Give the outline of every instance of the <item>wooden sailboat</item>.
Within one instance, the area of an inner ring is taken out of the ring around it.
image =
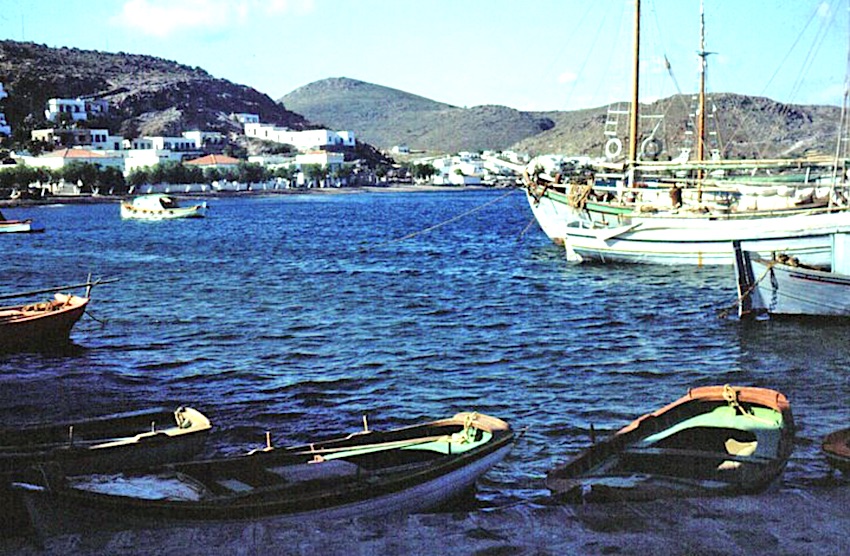
[[[813,164],[809,161],[718,161],[704,161],[705,111],[704,73],[706,53],[703,37],[700,46],[701,68],[697,160],[692,162],[652,162],[640,159],[637,130],[640,38],[640,0],[635,1],[634,59],[628,154],[623,174],[613,180],[583,175],[580,181],[560,179],[545,172],[533,160],[524,176],[525,189],[531,209],[544,232],[555,242],[564,245],[571,259],[635,263],[708,265],[733,263],[732,241],[742,241],[761,254],[781,251],[809,264],[828,264],[831,232],[837,227],[850,222],[847,185],[838,179],[819,188],[807,183],[805,193],[785,190],[786,195],[752,197],[751,192],[738,184],[707,180],[705,174],[708,169],[756,167],[780,168],[786,166]],[[663,177],[677,171],[695,173],[696,181]],[[765,193],[764,188],[757,188],[756,193]]]

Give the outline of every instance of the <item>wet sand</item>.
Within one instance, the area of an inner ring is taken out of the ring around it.
[[[623,504],[604,504],[577,506],[522,503],[510,507],[466,513],[423,514],[378,520],[359,520],[280,527],[248,522],[236,534],[216,529],[181,528],[159,531],[130,531],[67,536],[49,539],[41,550],[30,541],[22,538],[0,542],[0,553],[27,555],[53,554],[110,555],[172,554],[205,556],[214,554],[393,555],[415,554],[452,555],[564,555],[571,554],[640,555],[656,554],[671,555],[850,555],[850,483],[844,481],[828,487],[727,498],[670,500]]]

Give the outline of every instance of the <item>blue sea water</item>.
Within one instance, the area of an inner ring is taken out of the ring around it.
[[[774,388],[789,396],[798,427],[798,442],[781,488],[800,489],[824,481],[829,471],[818,449],[824,434],[850,424],[850,325],[834,322],[776,321],[744,323],[717,314],[735,302],[732,269],[572,264],[539,230],[520,191],[470,190],[436,192],[372,192],[212,198],[206,219],[163,222],[122,221],[116,204],[75,205],[4,209],[7,218],[32,217],[47,230],[44,234],[0,236],[0,293],[82,282],[88,273],[121,281],[95,288],[89,314],[73,329],[74,350],[58,355],[25,354],[0,357],[0,423],[7,426],[157,406],[191,405],[207,412],[216,427],[206,455],[236,454],[262,445],[269,430],[276,445],[285,445],[359,429],[365,414],[372,428],[388,428],[474,409],[503,418],[524,433],[510,457],[479,482],[478,504],[495,507],[542,499],[545,471],[588,445],[590,425],[603,435],[683,395],[689,387],[726,383]]]

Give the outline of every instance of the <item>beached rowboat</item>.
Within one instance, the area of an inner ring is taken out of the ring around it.
[[[642,416],[606,440],[595,444],[570,461],[550,471],[545,482],[556,498],[570,502],[598,502],[696,496],[724,495],[758,492],[770,485],[784,469],[793,447],[794,427],[790,406],[785,396],[773,390],[750,387],[731,387],[727,385],[696,388],[680,399],[652,413]]]
[[[63,423],[0,429],[0,522],[7,527],[11,524],[26,522],[26,511],[21,501],[10,489],[11,481],[24,479],[34,465],[57,461],[67,473],[113,472],[120,469],[144,467],[189,459],[202,449],[211,428],[210,420],[195,408],[181,407],[175,410],[160,409],[126,412],[88,419],[80,419]]]
[[[509,452],[515,436],[508,424],[497,418],[475,413],[460,413],[451,418],[383,432],[365,430],[342,438],[289,448],[266,448],[241,456],[171,465],[141,473],[73,476],[45,469],[39,481],[16,484],[24,497],[34,525],[43,536],[96,528],[122,529],[184,526],[242,529],[246,520],[277,523],[323,519],[366,517],[424,511],[435,508],[474,487],[475,481]]]

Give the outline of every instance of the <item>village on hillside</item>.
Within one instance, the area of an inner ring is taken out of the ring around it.
[[[518,153],[485,151],[479,153],[463,152],[450,155],[418,156],[402,144],[384,153],[389,164],[371,164],[357,156],[357,142],[354,131],[322,129],[294,130],[261,121],[257,114],[235,113],[228,117],[242,129],[242,134],[200,130],[185,130],[178,136],[153,136],[125,137],[87,125],[110,112],[109,102],[102,98],[49,98],[44,109],[44,118],[55,126],[31,130],[29,150],[10,151],[0,165],[0,198],[33,198],[131,194],[136,193],[174,193],[197,194],[232,191],[326,188],[378,185],[396,182],[438,185],[512,185],[530,157]],[[13,132],[2,111],[2,101],[8,95],[0,82],[0,136],[10,137]],[[246,149],[232,147],[252,141],[272,146],[260,154],[249,155]]]

